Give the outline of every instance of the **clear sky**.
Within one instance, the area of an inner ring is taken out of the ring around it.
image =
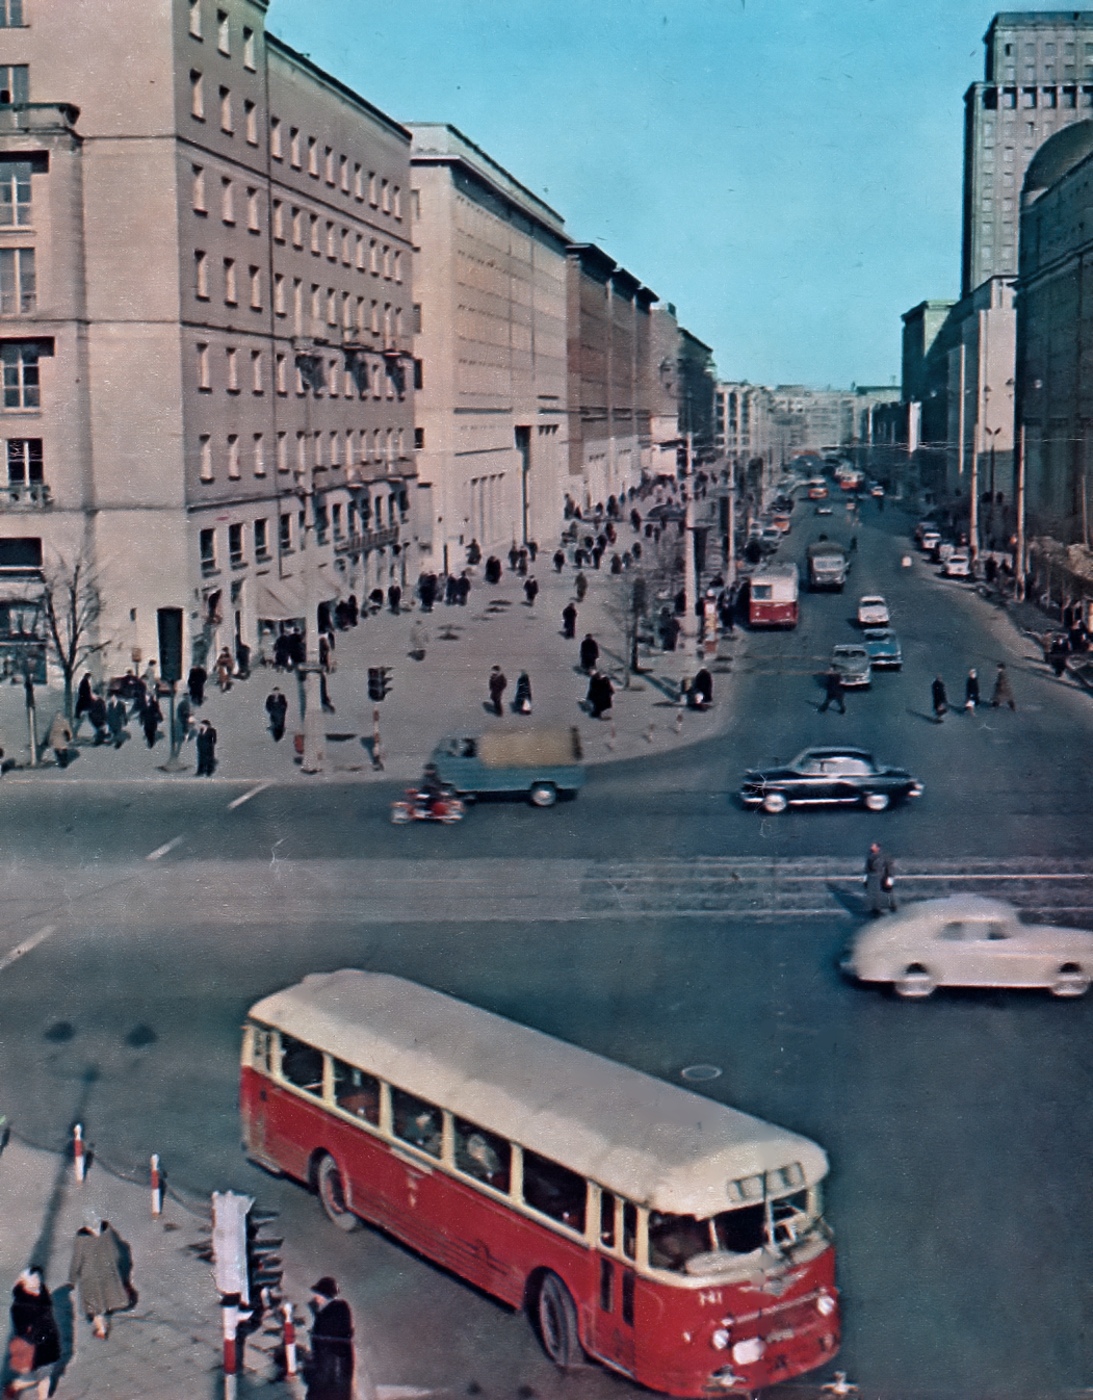
[[[955,296],[959,288],[963,92],[983,74],[983,36],[995,10],[970,0],[410,0],[272,0],[269,28],[398,120],[451,122],[561,213],[574,240],[596,242],[678,310],[682,323],[713,347],[721,377],[823,386],[889,382],[899,374],[900,313],[926,297]]]

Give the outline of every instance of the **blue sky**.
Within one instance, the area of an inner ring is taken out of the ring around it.
[[[268,27],[398,120],[450,121],[558,210],[575,240],[596,242],[666,300],[676,303],[682,323],[713,347],[721,377],[814,384],[887,383],[899,373],[900,313],[923,298],[956,295],[959,279],[963,92],[984,73],[982,37],[995,10],[969,0],[627,0],[385,0],[272,0]]]

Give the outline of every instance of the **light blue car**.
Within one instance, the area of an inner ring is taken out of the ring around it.
[[[863,635],[863,644],[869,655],[872,668],[891,669],[901,669],[903,660],[900,642],[895,633],[889,628],[867,628]]]

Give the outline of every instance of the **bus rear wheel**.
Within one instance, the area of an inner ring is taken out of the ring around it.
[[[351,1232],[359,1227],[359,1220],[348,1207],[343,1183],[339,1169],[333,1158],[328,1154],[324,1154],[319,1160],[316,1170],[316,1181],[318,1193],[323,1210],[332,1223],[344,1232]]]
[[[561,1369],[569,1369],[578,1363],[581,1357],[576,1308],[570,1293],[563,1281],[554,1272],[548,1272],[544,1277],[538,1291],[537,1310],[538,1330],[543,1347],[550,1360]]]

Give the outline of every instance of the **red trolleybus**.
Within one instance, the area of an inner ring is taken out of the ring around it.
[[[754,627],[795,627],[799,619],[799,576],[796,564],[766,565],[758,570],[751,576],[749,587],[749,624]]]
[[[549,1357],[562,1368],[578,1363],[583,1352],[651,1388],[682,1398],[749,1393],[823,1365],[837,1353],[840,1327],[831,1236],[821,1216],[820,1183],[828,1168],[824,1151],[805,1138],[401,978],[355,970],[314,975],[253,1005],[243,1034],[241,1099],[245,1149],[258,1163],[311,1185],[333,1223],[350,1230],[363,1218],[512,1306],[527,1308]]]

